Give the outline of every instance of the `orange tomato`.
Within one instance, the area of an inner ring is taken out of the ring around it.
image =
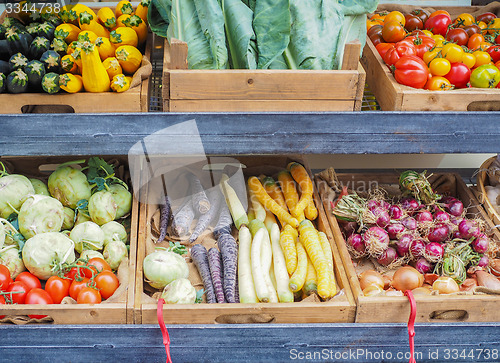
[[[366,26],[367,30],[368,30],[374,26],[377,25],[378,25],[382,24],[376,21],[371,20],[367,20],[366,22]]]
[[[444,14],[451,18],[450,13],[445,10],[437,10],[430,14],[429,18],[433,17],[440,14]]]
[[[425,86],[424,85],[424,89],[431,90],[443,90],[441,91],[449,90],[454,88],[452,84],[451,84],[449,80],[441,76],[432,76],[427,82]]]
[[[479,48],[478,46],[478,50],[484,50],[484,51],[493,45],[492,43],[488,42],[485,41],[485,42],[480,43]]]
[[[484,35],[488,33],[488,31],[487,30],[483,30],[487,28],[487,24],[485,22],[481,21],[477,23],[478,27],[481,29],[481,33]]]
[[[385,23],[392,21],[396,21],[402,25],[404,26],[406,21],[405,18],[404,14],[398,11],[393,11],[386,15],[384,22]]]
[[[481,34],[474,34],[469,38],[467,46],[470,49],[475,50],[479,48],[480,44],[484,42],[485,40],[483,35]]]
[[[377,13],[373,15],[372,15],[369,20],[376,21],[382,23],[384,22],[385,16],[388,14],[386,13]]]

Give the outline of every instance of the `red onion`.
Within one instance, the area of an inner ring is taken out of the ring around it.
[[[489,263],[489,258],[485,255],[483,255],[478,262],[477,266],[482,267],[484,267],[488,265]]]
[[[402,257],[403,256],[409,253],[409,250],[414,238],[411,234],[403,234],[405,235],[400,236],[398,240],[396,242],[396,249],[398,253],[398,255]]]
[[[379,227],[370,227],[363,235],[363,241],[369,254],[372,256],[378,256],[384,252],[387,248],[389,244],[389,237],[386,231]]]
[[[410,199],[404,199],[402,203],[402,208],[407,211],[411,214],[420,208],[420,203],[416,200],[412,198],[408,198]]]
[[[471,245],[475,252],[480,253],[484,253],[483,254],[487,252],[489,247],[489,240],[487,236],[483,234],[481,234],[473,240],[471,244]]]
[[[410,247],[410,255],[414,258],[416,258],[422,256],[425,250],[426,244],[426,242],[422,239],[415,239],[411,242]]]
[[[402,220],[402,224],[409,230],[416,230],[418,226],[418,224],[415,218],[411,217],[407,217]]]
[[[367,200],[367,208],[371,211],[376,208],[380,206],[380,204],[378,200],[371,199],[373,200]]]
[[[454,216],[461,216],[464,210],[464,207],[462,202],[456,198],[447,196],[443,198],[439,201],[442,206],[443,206],[448,213]]]
[[[464,240],[469,240],[470,238],[479,236],[481,232],[479,226],[478,226],[476,221],[467,219],[463,219],[458,226],[458,230],[460,234],[461,238],[466,239]]]
[[[445,223],[450,221],[450,216],[447,212],[440,210],[439,210],[434,213],[434,221],[438,222]]]
[[[449,227],[445,224],[440,223],[431,228],[431,229],[427,237],[430,242],[443,242],[447,240],[450,233],[450,231]]]
[[[423,274],[431,273],[433,265],[425,258],[424,257],[420,257],[415,263],[415,266],[416,270]]]
[[[460,217],[450,216],[450,222],[453,224],[457,226],[462,222],[463,218]]]
[[[384,228],[390,223],[390,218],[389,214],[386,209],[385,209],[381,207],[377,207],[372,210],[373,215],[376,217],[376,224],[381,227]]]
[[[389,214],[392,219],[397,220],[401,219],[403,216],[403,211],[400,206],[396,205],[391,205],[388,210],[389,210]]]
[[[339,222],[341,225],[343,231],[346,236],[347,237],[348,237],[356,231],[358,227],[358,224],[355,222],[351,221],[351,222],[344,221],[341,223]]]
[[[394,224],[389,224],[386,228],[386,230],[391,240],[396,239],[397,239],[399,234],[405,231],[405,227],[400,223],[392,223]]]
[[[444,254],[444,250],[443,246],[439,243],[435,242],[430,242],[432,243],[427,244],[425,248],[425,252],[424,252],[426,259],[430,261],[431,262],[437,262],[443,258]]]
[[[396,249],[392,247],[388,247],[377,259],[378,263],[384,266],[387,266],[393,262],[398,256]]]
[[[391,206],[391,204],[384,200],[381,200],[380,202],[380,206],[385,209],[388,210],[389,210],[389,209]]]
[[[416,218],[417,222],[421,222],[419,223],[426,222],[431,222],[433,221],[433,217],[432,213],[426,210],[422,210],[417,213]]]
[[[361,235],[356,233],[353,233],[348,237],[347,242],[354,250],[361,254],[365,254],[366,250],[365,244]]]

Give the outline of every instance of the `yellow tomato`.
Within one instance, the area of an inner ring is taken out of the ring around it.
[[[486,50],[493,45],[492,43],[488,42],[484,41],[486,42],[481,42],[478,49],[481,50],[485,51]]]
[[[431,37],[434,35],[431,31],[427,30],[422,30],[423,33],[428,36]]]
[[[489,64],[491,62],[491,58],[489,54],[488,53],[484,51],[479,50],[472,53],[476,57],[476,61],[474,67],[478,67],[485,64]]]
[[[438,56],[438,53],[442,50],[438,48],[434,48],[433,50],[425,52],[423,56],[423,60],[428,66],[430,62]]]
[[[446,40],[444,36],[440,34],[434,34],[430,37],[432,38],[436,41],[441,40],[441,41],[445,41]]]
[[[475,21],[475,19],[471,14],[467,13],[462,13],[455,19],[454,24],[461,27],[466,26],[472,25]]]
[[[404,26],[405,24],[405,18],[404,14],[398,11],[393,11],[386,15],[384,22],[386,23],[390,21],[396,21],[400,23],[400,24]]]
[[[495,18],[487,25],[489,34],[492,34],[496,32],[500,31],[500,18]]]
[[[472,69],[474,67],[476,60],[476,58],[474,54],[465,52],[464,53],[462,57],[462,63],[463,63],[470,69]]]
[[[444,58],[450,61],[451,63],[460,62],[464,53],[464,51],[462,47],[456,44],[452,43],[448,43],[443,46],[442,50],[442,54]]]
[[[383,23],[385,18],[387,14],[379,13],[377,13],[370,17],[370,20],[380,22],[378,23]]]
[[[449,72],[451,68],[451,64],[450,61],[444,58],[436,58],[431,61],[429,65],[429,69],[432,75],[435,76],[444,76]]]
[[[487,30],[483,30],[487,28],[487,24],[485,22],[481,21],[477,23],[478,27],[481,29],[481,33],[484,35],[488,33]]]
[[[382,24],[376,21],[371,20],[367,20],[366,23],[367,32],[371,27],[373,27],[375,25],[380,25]]]

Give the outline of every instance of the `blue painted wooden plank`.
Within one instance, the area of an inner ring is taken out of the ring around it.
[[[145,137],[184,121],[195,119],[203,145],[207,154],[326,154],[337,153],[341,154],[444,153],[491,153],[500,151],[500,112],[457,113],[453,112],[440,113],[361,112],[355,113],[257,113],[251,114],[229,113],[170,114],[166,113],[116,114],[0,115],[0,155],[78,155],[99,154],[118,155],[127,154],[131,147]],[[164,144],[173,143],[189,146],[195,141],[191,133],[162,136]]]
[[[171,340],[171,354],[174,362],[284,362],[292,360],[304,360],[308,357],[317,359],[307,360],[349,362],[408,361],[408,334],[405,324],[326,324],[282,325],[173,325],[168,327]],[[104,326],[0,326],[0,361],[47,362],[61,361],[84,362],[94,361],[165,362],[165,352],[159,327],[151,325]],[[500,328],[496,323],[463,323],[459,324],[417,324],[415,342],[418,362],[452,361],[457,362],[499,362]]]

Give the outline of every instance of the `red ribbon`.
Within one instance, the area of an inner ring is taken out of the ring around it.
[[[169,334],[163,319],[163,306],[165,302],[161,297],[158,302],[157,311],[157,317],[160,328],[162,333],[163,339],[163,343],[165,346],[166,353],[167,357],[166,363],[172,363],[172,361],[170,355],[170,339]]]
[[[409,363],[416,363],[414,356],[415,351],[414,346],[414,342],[415,330],[414,326],[416,315],[416,303],[413,295],[411,290],[406,290],[404,294],[408,297],[410,304],[410,314],[408,324],[409,341],[411,357],[410,358]]]

